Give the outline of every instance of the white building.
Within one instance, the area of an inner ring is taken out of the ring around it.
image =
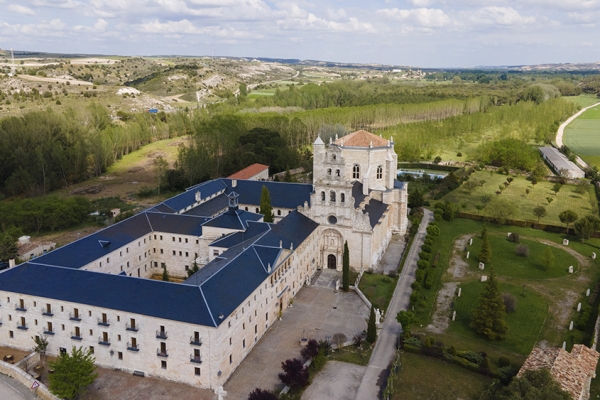
[[[33,348],[32,335],[47,334],[49,341],[48,354],[55,355],[76,345],[92,350],[99,365],[134,372],[213,389],[224,383],[304,284],[321,267],[341,269],[341,253],[344,240],[349,242],[351,265],[354,269],[369,269],[376,265],[387,245],[392,231],[404,232],[406,228],[406,185],[395,180],[396,156],[391,142],[360,130],[326,146],[319,138],[315,143],[315,185],[228,179],[218,179],[197,185],[149,210],[23,264],[0,273],[0,344],[26,350]],[[264,223],[259,213],[260,195],[263,184],[269,189],[276,223]],[[202,268],[181,284],[148,279],[151,275],[161,272],[163,263],[171,276],[185,277],[195,261]]]

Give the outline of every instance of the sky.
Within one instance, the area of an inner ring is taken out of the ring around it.
[[[253,0],[0,0],[0,48],[50,52],[125,55],[173,55],[289,58],[361,63],[377,63],[430,68],[594,62],[600,62],[600,0],[361,0],[279,1]]]

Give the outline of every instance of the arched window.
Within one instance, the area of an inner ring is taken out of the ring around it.
[[[345,202],[345,195],[346,194],[342,193],[340,195],[340,202],[343,203]]]
[[[377,167],[376,174],[376,178],[378,179],[382,179],[383,171],[382,167],[381,165]]]
[[[324,191],[322,191],[321,194],[321,201],[325,202],[324,201],[326,200],[326,196]]]
[[[330,194],[330,201],[332,202],[336,202],[336,193],[333,191],[331,191]]]
[[[356,164],[353,167],[353,179],[360,179],[360,166]]]
[[[330,176],[331,176],[332,172],[332,170],[331,169],[327,169],[327,175]]]
[[[340,170],[338,169],[336,169],[336,176],[339,177],[340,177]]]
[[[332,156],[332,160],[335,161],[336,160],[336,156],[334,153]]]

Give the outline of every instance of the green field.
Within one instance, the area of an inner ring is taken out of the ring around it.
[[[359,284],[359,288],[367,298],[379,309],[386,310],[395,288],[397,282],[397,278],[393,278],[380,274],[364,273]]]
[[[545,206],[548,216],[541,218],[540,223],[546,224],[561,225],[558,215],[566,209],[571,209],[581,217],[593,213],[592,204],[596,205],[592,186],[588,187],[588,193],[581,195],[575,192],[576,186],[565,184],[556,195],[552,190],[554,183],[545,181],[541,181],[534,185],[524,177],[518,175],[500,195],[495,194],[506,180],[508,176],[484,171],[476,171],[469,178],[481,181],[486,181],[484,185],[475,189],[470,193],[462,187],[446,195],[442,200],[452,201],[461,206],[461,210],[473,214],[479,214],[487,216],[494,216],[494,199],[501,199],[508,200],[516,206],[516,212],[510,219],[523,220],[537,222],[537,218],[533,213],[533,209],[537,206]],[[475,208],[483,195],[492,196],[492,200],[481,212]],[[547,198],[551,197],[552,201],[549,205]],[[530,193],[525,193],[528,188]],[[463,203],[467,208],[462,208]]]
[[[598,103],[600,100],[598,97],[592,94],[581,94],[583,95],[575,96],[567,96],[563,97],[563,98],[576,104],[582,107],[585,107]]]
[[[495,343],[495,345],[523,354],[529,354],[539,336],[548,312],[548,304],[542,296],[526,287],[524,291],[526,296],[522,296],[523,287],[500,282],[499,287],[501,293],[507,292],[514,295],[517,300],[515,312],[507,314],[506,321],[510,329],[506,339]],[[473,311],[477,304],[479,296],[485,285],[480,282],[471,282],[461,285],[462,296],[455,300],[456,321],[450,323],[449,332],[473,338],[481,338],[469,327]]]
[[[578,264],[576,259],[570,254],[559,248],[551,247],[555,258],[555,265],[547,271],[545,271],[542,264],[539,260],[539,255],[543,254],[548,245],[536,241],[521,239],[519,244],[528,246],[530,252],[527,257],[517,256],[515,253],[516,244],[508,240],[506,235],[497,236],[495,235],[489,235],[489,240],[492,250],[493,248],[491,262],[485,266],[486,268],[494,266],[497,276],[503,276],[528,279],[547,279],[565,276],[568,274],[568,267],[573,265],[575,272],[578,268]],[[472,271],[478,271],[478,261],[477,256],[480,252],[481,240],[479,236],[473,237],[473,245],[469,247],[473,253],[467,261]]]
[[[586,111],[569,124],[565,129],[563,138],[565,145],[582,158],[588,163],[600,167],[600,104]],[[600,99],[596,99],[597,103]]]

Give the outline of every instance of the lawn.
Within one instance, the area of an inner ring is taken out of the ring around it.
[[[600,102],[600,99],[596,96],[592,94],[581,94],[583,95],[575,96],[567,96],[563,97],[563,98],[576,104],[582,107],[586,107],[597,103]]]
[[[334,350],[328,357],[329,360],[333,360],[356,364],[364,366],[368,365],[372,352],[372,348],[364,350],[353,345]]]
[[[524,292],[525,296],[522,296],[523,291],[522,287],[500,282],[499,288],[502,293],[508,292],[514,295],[517,300],[515,312],[507,314],[506,321],[510,330],[506,339],[495,343],[496,345],[521,354],[529,354],[539,336],[548,312],[548,304],[541,295],[525,287]],[[473,310],[477,304],[479,296],[484,287],[484,283],[478,282],[472,282],[461,285],[463,295],[455,301],[456,321],[450,323],[449,331],[455,333],[475,339],[483,339],[476,333],[469,327]]]
[[[176,160],[179,148],[178,144],[185,140],[185,137],[177,137],[168,139],[156,141],[145,146],[124,156],[109,167],[107,172],[110,174],[121,174],[126,172],[133,167],[144,165],[146,169],[152,170],[152,160],[157,156],[161,156],[164,158],[171,164]]]
[[[461,206],[461,211],[489,216],[494,216],[493,202],[495,198],[507,200],[515,205],[516,211],[511,219],[523,220],[537,222],[537,218],[533,213],[534,208],[541,205],[546,208],[547,216],[540,219],[540,223],[562,226],[558,216],[564,210],[571,209],[581,217],[593,213],[592,204],[596,204],[595,196],[591,185],[586,194],[581,195],[575,192],[576,186],[567,184],[563,185],[557,194],[552,190],[554,183],[546,181],[542,181],[534,185],[523,176],[513,177],[513,181],[498,195],[499,186],[503,186],[509,176],[487,171],[476,171],[471,175],[470,180],[485,181],[483,185],[470,192],[461,187],[445,196],[441,201],[453,201]],[[475,208],[479,204],[483,195],[491,195],[492,201],[487,207],[480,211]],[[553,200],[548,204],[548,198]],[[530,193],[525,192],[528,188]]]
[[[400,370],[394,382],[394,392],[391,399],[396,400],[402,400],[406,399],[421,400],[474,399],[472,400],[487,399],[481,394],[492,385],[493,380],[482,375],[474,373],[455,365],[435,359],[409,353],[402,353]]]
[[[528,246],[530,254],[526,257],[518,256],[515,253],[516,244],[508,240],[507,235],[488,235],[492,254],[492,258],[490,263],[485,265],[486,271],[490,267],[494,267],[497,275],[517,278],[532,279],[545,279],[562,277],[568,275],[568,266],[573,266],[576,272],[578,264],[574,256],[559,248],[551,247],[553,253],[555,257],[555,262],[554,266],[545,271],[539,257],[549,245],[529,240],[521,239],[519,244]],[[472,271],[477,271],[479,263],[478,256],[481,246],[481,240],[479,236],[473,237],[473,245],[468,248],[472,253],[467,261]]]
[[[600,133],[600,105],[586,111],[569,124],[565,129],[563,140],[565,144],[574,152],[581,156],[586,162],[600,167],[600,143],[598,140]],[[600,99],[596,99],[597,103]]]
[[[375,307],[382,310],[386,310],[395,288],[397,282],[397,278],[392,278],[388,276],[380,274],[375,274],[366,272],[363,275],[359,284],[359,288],[371,303],[375,305]]]

